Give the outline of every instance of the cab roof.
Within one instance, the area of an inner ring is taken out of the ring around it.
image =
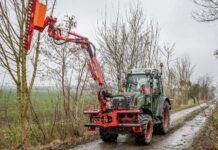
[[[159,73],[159,70],[154,68],[135,68],[131,70],[127,73],[130,74],[144,74],[151,73],[152,74]]]

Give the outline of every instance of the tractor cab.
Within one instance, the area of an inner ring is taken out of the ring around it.
[[[150,79],[149,75],[143,74],[129,74],[127,77],[126,93],[127,92],[139,92],[139,91],[143,93],[149,94],[150,90]]]
[[[143,107],[146,105],[149,105],[154,98],[159,96],[162,94],[163,94],[162,88],[161,73],[159,70],[151,68],[138,68],[136,69],[132,69],[127,75],[125,81],[125,93],[134,93],[133,99],[134,103],[133,102],[134,106]]]
[[[139,69],[133,69],[127,74],[125,88],[126,86],[126,92],[136,92],[140,90],[144,90],[141,88],[148,88],[145,90],[152,90],[153,86],[155,88],[157,88],[157,81],[160,80],[161,74],[157,69],[149,68],[141,68]]]

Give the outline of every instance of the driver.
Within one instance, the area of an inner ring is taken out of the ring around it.
[[[148,87],[144,84],[143,83],[140,87],[140,92],[143,93],[149,94],[149,87]]]

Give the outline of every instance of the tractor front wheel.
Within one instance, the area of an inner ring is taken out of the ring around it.
[[[114,134],[109,132],[108,129],[104,128],[101,127],[99,130],[101,139],[105,142],[115,142],[118,136],[118,134]]]
[[[143,132],[137,133],[135,133],[135,140],[136,144],[140,145],[145,144],[147,145],[148,144],[151,142],[153,131],[153,124],[152,117],[150,115],[146,114],[142,114],[140,115],[139,116],[139,123],[143,124],[142,128],[143,130]]]

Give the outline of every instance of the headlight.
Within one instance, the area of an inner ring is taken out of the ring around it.
[[[111,108],[112,110],[112,102],[111,101],[107,101],[106,104],[106,109],[110,110]]]

